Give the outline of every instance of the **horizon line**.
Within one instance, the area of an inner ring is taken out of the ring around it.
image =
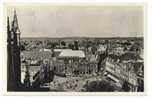
[[[23,38],[144,38],[144,36],[122,36],[108,37],[83,37],[85,36],[81,37],[77,36],[65,37],[35,37],[37,36],[30,37],[26,36],[24,37],[20,37]]]

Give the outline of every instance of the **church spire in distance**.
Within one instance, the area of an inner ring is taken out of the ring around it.
[[[15,32],[20,33],[20,30],[18,24],[18,20],[16,12],[16,10],[14,10],[14,17],[12,23],[12,28],[11,29]]]

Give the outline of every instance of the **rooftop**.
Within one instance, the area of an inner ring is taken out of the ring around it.
[[[84,52],[80,50],[74,50],[69,49],[61,51],[61,54],[60,52],[59,57],[75,57],[84,58],[85,56]]]

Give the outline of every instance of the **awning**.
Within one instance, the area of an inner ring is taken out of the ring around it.
[[[115,81],[115,82],[119,82],[119,80],[115,77],[109,74],[106,76],[108,77]]]

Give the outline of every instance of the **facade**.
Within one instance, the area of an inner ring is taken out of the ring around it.
[[[79,77],[77,76],[91,75],[96,73],[97,71],[97,62],[95,61],[91,61],[93,62],[86,61],[84,52],[80,50],[75,50],[67,49],[69,50],[64,50],[60,51],[59,56],[57,56],[53,58],[50,60],[53,67],[56,72],[66,76],[75,76]],[[55,58],[57,59],[54,59]]]
[[[80,60],[69,60],[66,64],[64,59],[62,60],[63,59],[56,61],[53,62],[53,65],[52,65],[56,73],[59,73],[63,75],[68,76],[78,77],[96,74],[97,72],[97,63],[93,62],[80,62]]]
[[[112,59],[111,58],[107,58],[105,65],[105,71],[115,77],[119,79],[119,81],[118,80],[115,82],[120,82],[121,83],[125,81],[127,81],[128,85],[129,84],[131,91],[137,91],[138,85],[137,79],[137,75],[135,74],[133,70],[129,69],[129,67],[133,67],[134,66],[129,66],[129,64],[122,63],[116,62]]]

